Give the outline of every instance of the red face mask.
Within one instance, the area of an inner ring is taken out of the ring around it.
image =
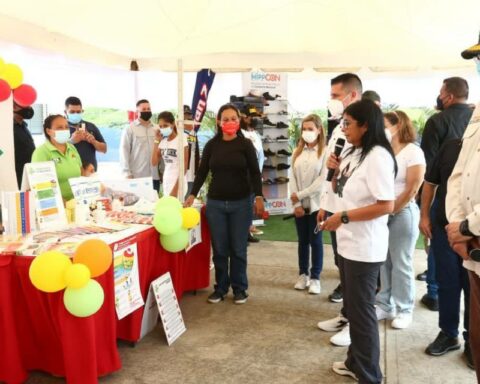
[[[224,134],[233,135],[239,130],[240,124],[238,121],[230,121],[222,123],[221,127]]]

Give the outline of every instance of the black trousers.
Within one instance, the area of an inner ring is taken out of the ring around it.
[[[369,263],[349,260],[339,255],[339,266],[343,295],[343,302],[345,313],[349,316],[351,344],[347,352],[346,366],[357,375],[360,383],[365,384],[376,384],[382,382],[382,374],[379,363],[380,355],[380,346],[378,326],[375,308],[375,301],[378,275],[383,262]]]

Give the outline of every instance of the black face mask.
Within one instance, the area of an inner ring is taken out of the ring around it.
[[[26,107],[14,112],[15,113],[22,117],[22,118],[27,120],[31,119],[34,115],[34,111],[32,107]]]
[[[440,111],[443,111],[445,109],[443,103],[443,102],[440,97],[439,95],[436,100],[436,109]]]
[[[148,111],[144,111],[146,112],[140,112],[140,118],[145,121],[149,121],[150,120],[152,116],[152,112]]]

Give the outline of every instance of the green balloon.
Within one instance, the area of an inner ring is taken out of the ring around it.
[[[154,216],[153,224],[157,231],[164,235],[170,235],[178,231],[182,227],[183,219],[180,211],[176,208],[171,206],[167,206],[157,210]]]
[[[166,250],[173,253],[179,252],[183,250],[187,247],[189,239],[189,230],[181,228],[173,234],[169,235],[161,235],[160,240],[162,247]]]
[[[65,306],[68,312],[77,317],[87,317],[97,312],[101,307],[104,301],[104,292],[102,286],[95,280],[91,279],[84,287],[78,289],[68,288],[65,289],[63,298]]]
[[[157,201],[156,206],[156,213],[163,208],[168,207],[172,207],[176,208],[180,211],[183,207],[181,202],[176,198],[171,196],[164,196]]]

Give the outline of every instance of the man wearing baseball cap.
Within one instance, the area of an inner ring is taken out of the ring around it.
[[[470,344],[478,380],[480,381],[480,329],[477,325],[480,321],[480,244],[479,240],[480,232],[480,114],[480,102],[475,109],[463,136],[463,142],[461,152],[448,182],[446,201],[446,213],[449,223],[446,228],[450,245],[464,260],[463,266],[469,271],[470,289],[470,325]],[[479,43],[468,48],[461,53],[462,57],[467,60],[474,59],[480,76],[480,37]]]

